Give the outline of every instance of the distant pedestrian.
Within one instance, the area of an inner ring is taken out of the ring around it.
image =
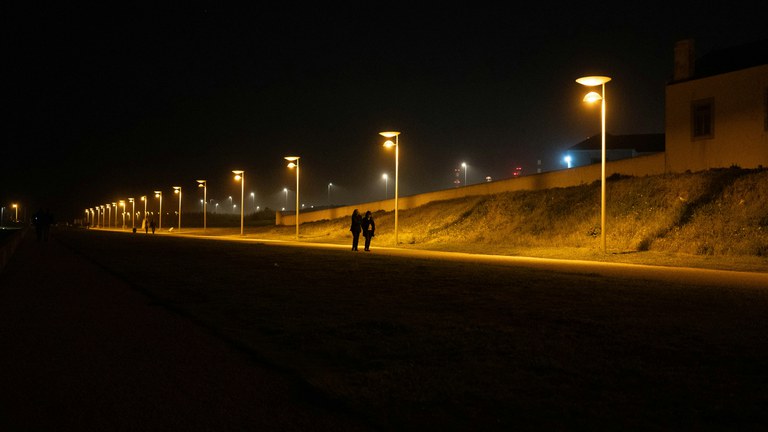
[[[155,235],[155,223],[153,218],[150,222],[150,227],[153,235],[154,233]]]
[[[358,246],[359,236],[361,231],[361,227],[362,219],[357,209],[354,209],[351,219],[351,225],[350,230],[353,236],[352,247],[352,251],[358,251]]]
[[[52,214],[48,211],[41,208],[33,217],[33,223],[35,227],[37,239],[39,241],[48,241],[49,236],[50,226],[53,222],[53,218]]]
[[[361,225],[363,235],[365,239],[365,251],[370,251],[370,246],[371,240],[374,235],[375,227],[375,223],[370,211],[366,211],[365,215],[362,220]]]
[[[145,229],[145,233],[148,233],[149,231],[149,225],[148,221],[145,216],[142,222],[143,228]]]

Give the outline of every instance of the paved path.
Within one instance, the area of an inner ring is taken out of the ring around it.
[[[52,238],[49,242],[37,242],[33,234],[26,237],[0,276],[0,431],[105,431],[362,430],[367,429],[326,401],[311,397],[299,381],[261,364],[186,319],[152,303],[124,282],[72,252]]]

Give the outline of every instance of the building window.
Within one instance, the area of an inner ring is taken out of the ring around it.
[[[692,139],[699,139],[712,138],[714,135],[714,103],[712,99],[702,100],[694,101],[692,105]]]

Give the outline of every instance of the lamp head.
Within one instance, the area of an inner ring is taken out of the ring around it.
[[[395,147],[396,145],[393,141],[389,140],[388,140],[382,145],[387,148]]]
[[[242,170],[232,170],[232,174],[233,172],[235,175],[234,179],[238,181],[241,180],[244,173],[244,171]]]
[[[591,87],[600,85],[609,82],[612,78],[605,76],[587,76],[576,79],[576,82],[585,86]]]
[[[603,99],[601,95],[599,93],[595,92],[590,92],[584,96],[583,101],[586,102],[591,103],[599,101]]]
[[[395,137],[399,135],[401,133],[397,131],[386,131],[384,132],[380,132],[379,134],[384,137],[389,138]]]

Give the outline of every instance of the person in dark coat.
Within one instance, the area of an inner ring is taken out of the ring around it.
[[[352,232],[353,238],[352,247],[352,251],[358,251],[358,246],[359,236],[361,231],[361,227],[362,219],[357,209],[356,208],[353,212],[351,219],[351,224],[350,231]]]
[[[371,240],[374,235],[375,227],[375,223],[370,211],[367,211],[364,216],[361,223],[362,232],[365,239],[365,251],[370,251],[370,246]]]

